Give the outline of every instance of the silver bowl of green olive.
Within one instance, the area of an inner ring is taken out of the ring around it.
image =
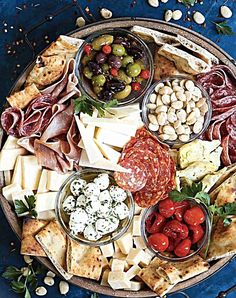
[[[117,100],[119,105],[129,104],[137,101],[143,96],[151,84],[153,77],[153,60],[152,55],[148,47],[140,38],[129,31],[124,29],[106,29],[97,32],[91,35],[86,39],[76,55],[76,74],[78,78],[80,90],[86,95],[91,98],[102,102],[106,102],[113,99]]]

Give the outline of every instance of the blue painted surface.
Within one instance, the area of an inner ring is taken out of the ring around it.
[[[0,86],[1,104],[3,104],[5,96],[7,95],[11,86],[25,66],[30,62],[32,55],[31,51],[23,41],[23,34],[20,29],[26,30],[43,19],[45,15],[51,13],[67,4],[71,3],[71,1],[50,0],[15,1],[17,0],[0,0],[0,61],[1,79]],[[177,1],[171,0],[166,4],[162,4],[157,8],[153,8],[148,5],[146,0],[137,0],[135,5],[132,6],[132,0],[91,0],[89,1],[83,0],[79,2],[82,8],[89,7],[96,20],[100,20],[99,9],[105,7],[112,9],[114,17],[128,16],[145,17],[163,19],[163,14],[166,9],[172,9],[175,3],[175,9],[181,9],[184,15],[186,15],[186,10],[184,6],[180,4],[176,4]],[[176,23],[187,27],[192,26],[192,29],[211,39],[219,45],[234,58],[236,58],[235,49],[236,45],[236,41],[235,37],[231,37],[218,35],[212,22],[222,20],[219,16],[219,7],[226,1],[220,0],[205,0],[203,5],[198,4],[193,8],[190,9],[191,12],[195,10],[202,11],[206,17],[206,28],[198,25],[192,22],[178,21]],[[219,272],[204,282],[185,291],[192,298],[215,298],[219,292],[228,288],[236,283],[236,262],[233,261]],[[29,37],[32,41],[36,42],[36,50],[37,52],[47,46],[46,40],[53,41],[57,35],[65,33],[75,29],[75,19],[80,15],[79,11],[74,8],[73,9],[54,19],[50,24],[48,23],[32,33]],[[23,266],[23,260],[19,253],[19,242],[11,230],[1,210],[0,212],[0,272],[2,272],[7,265]],[[6,281],[0,278],[0,298],[13,298],[18,296],[11,291]],[[72,286],[67,298],[87,298],[91,296],[90,292]],[[48,287],[48,293],[47,297],[61,297],[58,290],[58,278],[54,287]],[[236,1],[227,1],[227,5],[236,13]],[[236,22],[234,17],[229,20],[229,25],[236,31]],[[236,293],[232,293],[227,298],[236,298]],[[178,298],[183,296],[176,294],[169,297]],[[15,51],[14,55],[11,51]],[[13,247],[10,243],[14,243]]]

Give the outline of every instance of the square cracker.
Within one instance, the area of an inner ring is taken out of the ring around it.
[[[35,238],[35,235],[43,228],[48,224],[48,221],[30,218],[25,218],[23,222],[22,236],[21,247],[21,254],[23,255],[27,255],[45,257],[46,255],[44,251],[40,245]]]
[[[78,276],[92,279],[97,280],[99,280],[102,272],[102,255],[99,247],[91,247],[83,245],[82,245],[71,239],[70,238],[68,242],[67,255],[67,269],[69,273]]]

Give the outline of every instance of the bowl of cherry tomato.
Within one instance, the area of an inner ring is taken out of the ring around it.
[[[154,72],[152,55],[146,44],[137,36],[128,30],[115,28],[111,28],[98,31],[87,38],[79,50],[76,57],[76,73],[81,91],[86,95],[91,98],[101,102],[106,102],[116,98],[118,105],[129,104],[139,100],[145,93],[149,87],[152,81]]]
[[[179,202],[173,202],[170,198],[166,198],[154,206],[147,208],[143,215],[141,227],[142,227],[142,235],[146,243],[147,247],[159,257],[168,261],[183,261],[197,254],[202,250],[209,240],[211,227],[210,219],[208,211],[204,204],[199,203],[193,199],[189,199]]]

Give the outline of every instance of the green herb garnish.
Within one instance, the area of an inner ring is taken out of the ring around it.
[[[227,21],[222,21],[224,22],[212,22],[215,24],[217,32],[219,33],[217,34],[227,35],[231,36],[235,34],[234,33],[231,27],[227,25]]]
[[[38,266],[35,271],[31,262],[27,267],[25,267],[20,269],[14,266],[8,266],[5,271],[2,275],[2,277],[10,281],[10,285],[13,291],[18,294],[24,294],[24,298],[31,298],[30,290],[33,291],[37,288],[38,284],[37,278],[37,274],[41,274],[42,272],[41,266]]]
[[[100,103],[86,97],[86,95],[81,95],[79,98],[75,99],[74,104],[74,108],[75,114],[77,114],[81,112],[88,114],[91,116],[92,116],[93,110],[95,107],[98,111],[99,118],[100,117],[104,117],[105,113],[105,110],[113,107],[117,106],[118,103],[117,100],[111,100],[105,103]]]
[[[35,218],[37,217],[37,213],[35,209],[36,205],[36,200],[35,196],[31,195],[29,196],[25,196],[25,202],[22,200],[15,200],[15,209],[17,216],[20,216],[27,215],[31,216]]]
[[[182,0],[182,2],[186,7],[193,6],[195,4],[195,0]]]

